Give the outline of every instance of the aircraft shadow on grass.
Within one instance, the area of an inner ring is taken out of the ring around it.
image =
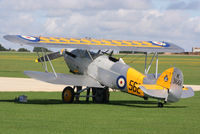
[[[128,107],[143,108],[156,108],[158,107],[157,104],[159,102],[155,101],[151,101],[135,100],[119,100],[121,101],[115,100],[117,101],[111,101],[107,104],[109,105],[124,106]],[[166,105],[165,103],[163,108],[186,108],[186,106],[171,106],[171,104],[167,103]]]
[[[10,102],[18,104],[25,104],[42,105],[49,105],[62,104],[66,105],[77,104],[90,104],[101,105],[105,105],[122,106],[128,107],[143,108],[157,108],[157,101],[151,101],[135,100],[113,100],[108,102],[110,103],[104,104],[98,104],[94,103],[91,101],[87,102],[85,101],[81,101],[68,104],[62,102],[62,100],[56,99],[35,99],[31,100],[27,100],[29,101],[25,103],[16,102],[15,100],[0,100],[0,102]],[[168,103],[169,104],[164,104],[166,105],[162,108],[187,108],[187,106],[172,106]]]

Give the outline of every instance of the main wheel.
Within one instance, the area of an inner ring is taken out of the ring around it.
[[[64,89],[62,93],[62,101],[65,103],[72,103],[74,100],[74,89],[71,87],[69,86],[65,88]]]
[[[93,102],[98,103],[108,103],[109,101],[109,97],[110,93],[109,95],[109,89],[107,88],[92,88],[93,100]]]
[[[104,93],[104,103],[109,103],[110,93],[109,92],[109,88],[105,88]]]

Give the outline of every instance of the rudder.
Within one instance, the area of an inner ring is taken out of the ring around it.
[[[170,68],[164,71],[157,80],[157,85],[159,85],[167,89],[168,89],[168,96],[167,101],[171,102],[175,102],[179,100],[181,97],[183,90],[182,91],[183,83],[183,76],[182,71],[177,68],[173,67],[171,68]]]

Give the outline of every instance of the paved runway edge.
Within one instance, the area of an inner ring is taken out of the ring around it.
[[[20,78],[4,77],[0,77],[0,92],[11,92],[18,91],[16,92],[25,91],[39,92],[37,91],[44,92],[59,92],[63,90],[67,85],[57,85],[44,82],[29,78]],[[184,85],[187,86],[191,87],[195,90],[193,91],[200,91],[200,85]]]

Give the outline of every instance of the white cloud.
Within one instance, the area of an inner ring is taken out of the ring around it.
[[[148,0],[105,0],[19,0],[12,0],[8,1],[5,0],[1,1],[0,2],[0,6],[5,9],[19,10],[24,11],[24,10],[29,11],[41,9],[48,10],[52,9],[53,10],[68,9],[79,10],[102,9],[117,9],[121,8],[136,9],[148,9],[150,6],[150,1]]]
[[[27,34],[51,36],[60,36],[83,37],[90,36],[88,37],[103,38],[125,39],[144,40],[162,40],[171,41],[177,43],[181,43],[184,48],[188,49],[190,48],[189,43],[195,43],[199,42],[200,28],[200,16],[192,16],[185,11],[181,10],[161,10],[155,9],[150,0],[74,0],[50,0],[12,0],[8,1],[4,0],[0,2],[0,18],[1,16],[0,25],[1,25],[0,34]]]
[[[168,9],[175,9],[178,10],[176,9],[187,10],[199,10],[200,8],[200,1],[198,0],[192,0],[188,1],[184,0],[178,0],[180,1],[175,1],[171,3],[168,7]]]

